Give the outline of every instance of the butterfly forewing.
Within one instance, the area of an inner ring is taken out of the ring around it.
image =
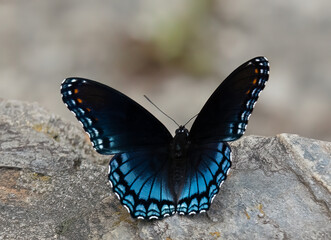
[[[172,136],[162,123],[141,106],[123,94],[114,89],[100,83],[90,80],[79,78],[68,78],[61,84],[61,92],[63,101],[81,123],[88,134],[95,149],[102,154],[112,154],[130,151],[141,148],[156,146],[167,146],[172,138]]]
[[[241,137],[245,132],[249,117],[253,110],[255,103],[259,97],[259,93],[263,90],[269,75],[269,63],[265,57],[256,57],[243,64],[239,67],[225,79],[208,100],[198,115],[192,126],[190,133],[190,138],[192,142],[200,143],[207,142],[232,141]]]

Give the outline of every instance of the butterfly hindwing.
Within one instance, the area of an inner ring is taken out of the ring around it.
[[[133,218],[152,219],[158,219],[175,214],[175,200],[170,191],[171,187],[168,181],[169,166],[168,165],[168,153],[166,148],[160,148],[158,149],[149,149],[132,152],[117,154],[114,156],[110,162],[109,173],[109,180],[113,188],[113,190],[120,200],[130,213]]]
[[[177,212],[180,214],[194,214],[208,210],[213,199],[218,192],[221,185],[226,178],[231,166],[231,150],[229,145],[224,142],[220,142],[216,143],[212,143],[199,145],[191,145],[188,156],[188,163],[185,183],[182,189],[182,192],[179,197],[177,207]]]
[[[150,113],[134,101],[128,97],[114,89],[100,83],[94,81],[81,78],[66,78],[61,86],[61,92],[63,101],[81,123],[88,134],[95,149],[102,154],[112,154],[130,151],[146,146],[152,147],[155,146],[168,145],[172,137],[166,127]]]
[[[245,131],[249,117],[251,114],[261,91],[263,90],[269,75],[269,63],[265,57],[256,57],[243,64],[228,76],[214,92],[201,110],[192,126],[190,133],[190,138],[192,142],[200,143],[207,142],[232,141],[241,137]]]

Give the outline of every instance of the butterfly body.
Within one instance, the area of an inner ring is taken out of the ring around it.
[[[63,101],[74,114],[89,136],[95,150],[101,154],[114,155],[110,161],[108,178],[113,191],[133,218],[144,219],[159,219],[176,214],[189,215],[203,212],[208,210],[221,185],[225,180],[231,166],[231,149],[227,141],[233,141],[241,137],[244,133],[250,116],[261,91],[263,90],[269,75],[269,65],[267,59],[263,57],[256,57],[246,62],[239,67],[224,80],[211,96],[198,115],[189,132],[184,126],[180,126],[173,137],[163,124],[144,108],[125,95],[110,87],[91,80],[80,78],[66,78],[61,85],[61,92]]]
[[[188,157],[187,155],[190,144],[188,137],[189,132],[185,127],[181,126],[176,130],[173,140],[170,145],[169,155],[169,159],[170,169],[174,169],[169,174],[169,181],[170,181],[169,185],[173,187],[172,191],[175,199],[177,199],[177,197],[180,193],[180,191],[183,186],[185,180],[186,172],[186,167],[188,163]]]

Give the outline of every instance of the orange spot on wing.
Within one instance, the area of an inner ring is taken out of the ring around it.
[[[258,69],[255,69],[255,73],[257,74],[258,73]]]
[[[257,82],[257,79],[254,79],[253,82],[254,86]]]
[[[77,97],[77,102],[80,103],[82,103],[82,99],[78,98]]]
[[[86,109],[89,113],[91,110],[90,108],[86,108]]]
[[[78,89],[74,89],[74,93],[77,94],[78,93]]]
[[[250,93],[250,90],[249,90],[245,93],[248,94]]]

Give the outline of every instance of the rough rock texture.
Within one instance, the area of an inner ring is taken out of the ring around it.
[[[159,239],[331,239],[330,219],[331,187],[330,169],[331,151],[331,143],[303,138],[296,135],[283,134],[272,137],[249,136],[232,143],[234,160],[231,173],[214,201],[210,210],[206,213],[188,217],[176,216],[159,221],[133,220],[110,191],[107,178],[109,156],[101,156],[94,152],[81,128],[52,115],[36,104],[0,100],[0,239]]]

